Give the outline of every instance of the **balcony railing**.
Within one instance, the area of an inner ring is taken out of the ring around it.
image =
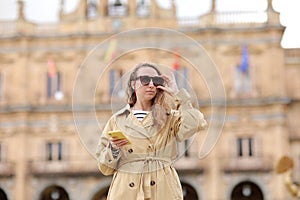
[[[58,175],[71,175],[76,174],[77,176],[79,175],[94,174],[100,174],[99,170],[98,170],[96,161],[92,159],[90,160],[82,160],[78,159],[80,160],[64,160],[58,161],[60,160],[54,161],[40,161],[38,160],[30,161],[29,166],[30,171],[33,175],[40,176],[44,176],[51,175],[49,176]]]
[[[271,171],[273,168],[273,164],[272,159],[270,156],[264,157],[266,156],[253,156],[251,157],[236,157],[224,158],[222,162],[222,167],[223,171],[228,173],[233,172],[238,172],[253,171],[257,172],[258,171]]]
[[[124,16],[128,15],[128,9],[126,5],[109,5],[108,8],[108,15],[111,16]]]
[[[17,26],[16,22],[10,21],[0,21],[0,35],[4,36],[5,35],[13,34],[17,32]]]
[[[218,24],[222,24],[227,23],[225,24],[232,23],[238,24],[245,23],[263,23],[267,22],[268,18],[267,12],[219,12],[215,14],[215,22]]]
[[[14,175],[15,173],[15,164],[11,162],[0,162],[0,177],[9,177]]]
[[[288,128],[290,129],[289,133],[290,131],[289,139],[292,141],[300,141],[300,134],[299,130],[298,132],[299,128],[295,126],[293,127]]]
[[[285,62],[288,64],[299,64],[300,62],[300,49],[288,49],[286,50],[285,51]]]
[[[128,18],[129,15],[128,4],[111,4],[106,7],[108,16],[113,18],[109,21],[106,17],[91,21],[89,20],[82,23],[78,19],[69,21],[68,20],[52,24],[36,24],[26,21],[14,20],[16,21],[0,21],[0,36],[3,37],[26,34],[50,37],[53,35],[68,34],[73,34],[87,32],[95,33],[101,32],[114,31],[112,26],[106,26],[107,23],[112,24],[115,26],[119,27],[121,22],[123,27],[130,27],[134,28],[134,24],[132,24],[132,20]],[[266,11],[252,12],[231,11],[229,12],[220,12],[210,13],[199,16],[188,18],[181,18],[177,19],[178,28],[190,30],[202,28],[213,27],[224,28],[241,27],[245,28],[252,27],[259,27],[264,26],[267,24],[279,25],[278,14],[279,13]],[[150,15],[151,8],[147,6],[139,7],[136,10],[138,18],[142,18]],[[174,17],[164,17],[160,16],[159,23],[162,22],[162,26],[171,19],[172,21]],[[120,18],[120,20],[116,20],[115,18]],[[152,23],[151,19],[148,23]]]
[[[249,25],[253,26],[255,23],[258,27],[259,26],[269,21],[267,20],[275,21],[277,20],[272,19],[268,19],[268,17],[273,18],[276,18],[276,15],[271,14],[268,16],[268,12],[264,11],[258,12],[231,11],[229,12],[223,12],[209,13],[201,16],[191,17],[179,18],[178,21],[179,27],[183,28],[186,27],[190,28],[213,27],[220,27],[218,26],[225,27],[223,26],[228,27],[228,25],[236,25],[237,27],[242,25],[244,27],[245,25]]]
[[[181,173],[198,172],[203,173],[205,169],[204,163],[202,162],[201,161],[198,157],[194,155],[195,156],[184,157],[184,156],[177,160],[174,164],[174,167]]]

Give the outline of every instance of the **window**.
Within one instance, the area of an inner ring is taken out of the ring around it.
[[[48,142],[46,145],[46,160],[51,161],[61,161],[63,158],[62,153],[63,147],[62,142]]]
[[[238,138],[237,141],[237,153],[239,157],[252,157],[253,155],[253,138],[249,137],[247,138]]]
[[[148,1],[144,0],[140,0],[137,2],[137,6],[136,11],[137,16],[142,17],[148,17],[150,14],[150,4],[149,0]]]
[[[4,93],[3,89],[4,91],[4,85],[3,87],[4,83],[2,82],[4,82],[3,78],[3,74],[1,72],[0,75],[0,100],[4,99],[3,98]]]
[[[52,56],[50,56],[48,57],[47,66],[48,69],[47,74],[47,98],[50,99],[55,98],[56,100],[60,100],[63,98],[63,94],[61,90],[61,74],[57,69],[57,65]]]
[[[190,157],[190,142],[191,144],[190,140],[184,140],[183,142],[177,143],[178,152],[178,156]]]
[[[61,89],[61,74],[62,73],[58,72],[53,73],[55,74],[47,73],[47,97],[48,99],[55,98],[57,100],[61,100],[63,97]]]
[[[296,167],[294,168],[297,170],[294,170],[296,174],[295,177],[296,175],[296,181],[299,182],[300,182],[300,154],[298,157],[298,163],[296,163]]]
[[[0,162],[4,161],[3,160],[3,159],[2,156],[3,158],[2,153],[2,144],[0,142]]]
[[[98,15],[97,6],[97,1],[95,0],[90,0],[88,1],[87,12],[87,18],[90,19],[96,19],[97,15]]]
[[[189,157],[189,140],[184,140],[185,153],[184,151],[184,153],[185,157]]]
[[[235,92],[238,94],[250,94],[252,90],[252,85],[250,76],[249,72],[241,72],[239,68],[240,67],[236,67],[235,82]]]
[[[181,68],[175,71],[175,78],[179,88],[183,88],[187,90],[188,90],[189,85],[188,84],[189,77],[188,70],[186,67],[181,67]]]
[[[110,85],[110,95],[113,95],[113,93],[118,94],[120,97],[123,94],[124,90],[124,84],[122,79],[121,79],[123,75],[123,71],[118,69],[112,69],[114,70],[110,70],[109,76],[110,80],[109,79]],[[113,91],[116,89],[118,91]],[[117,84],[117,88],[116,86]]]
[[[126,16],[128,14],[127,1],[124,2],[124,0],[109,0],[108,13],[109,16]]]
[[[0,162],[2,162],[6,161],[6,154],[7,156],[6,150],[7,150],[4,145],[4,144],[0,142]]]

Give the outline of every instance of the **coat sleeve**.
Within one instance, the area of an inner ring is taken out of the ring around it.
[[[118,163],[118,161],[120,157],[120,152],[119,155],[116,157],[114,157],[113,154],[109,140],[108,131],[114,130],[114,126],[113,123],[114,121],[112,117],[106,125],[101,135],[98,143],[96,152],[97,164],[100,171],[105,175],[110,175],[114,173]]]
[[[189,94],[185,89],[181,89],[175,96],[175,98],[177,110],[175,110],[173,115],[175,116],[174,127],[177,140],[180,142],[190,137],[201,130],[203,130],[207,125],[207,123],[205,119],[204,120],[204,115],[197,109],[192,106],[191,102],[191,98]]]

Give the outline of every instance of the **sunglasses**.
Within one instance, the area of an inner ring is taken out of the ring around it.
[[[152,80],[154,86],[163,86],[164,84],[164,79],[162,77],[156,76],[152,77],[148,76],[140,76],[135,79],[140,79],[142,85],[144,86],[149,85],[150,81]]]

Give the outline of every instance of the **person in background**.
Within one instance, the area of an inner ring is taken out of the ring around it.
[[[96,156],[99,169],[105,175],[114,175],[108,193],[107,200],[125,199],[130,200],[183,200],[182,189],[178,175],[172,164],[178,156],[177,147],[177,142],[181,142],[191,137],[207,126],[207,123],[202,113],[191,105],[191,98],[188,92],[184,89],[178,89],[174,76],[169,77],[161,73],[157,64],[145,62],[137,65],[133,70],[129,78],[127,91],[128,99],[128,105],[114,114],[107,123],[100,137],[96,152]],[[120,131],[128,138],[120,139],[110,136],[109,131]]]

